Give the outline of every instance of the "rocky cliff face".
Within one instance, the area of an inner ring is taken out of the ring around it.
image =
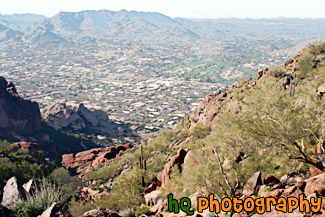
[[[103,111],[94,109],[89,109],[82,104],[80,104],[76,110],[67,107],[65,103],[56,103],[45,108],[44,118],[48,124],[57,130],[77,132],[83,131],[106,135],[114,137],[116,136],[127,135],[127,130],[111,122],[108,117],[108,114]]]
[[[35,134],[41,131],[41,117],[39,107],[37,103],[25,100],[20,98],[15,87],[13,83],[9,82],[3,77],[0,76],[0,137],[5,138],[15,138],[16,136],[27,135]]]

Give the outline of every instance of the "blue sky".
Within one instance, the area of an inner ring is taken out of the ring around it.
[[[235,17],[244,18],[248,17],[257,18],[292,17],[310,18],[321,17],[325,17],[325,0],[241,0],[158,0],[72,0],[0,0],[0,14],[27,13],[35,13],[48,16],[52,16],[61,11],[99,10],[104,9],[116,11],[121,9],[152,12],[159,12],[172,17],[201,18],[214,18]]]

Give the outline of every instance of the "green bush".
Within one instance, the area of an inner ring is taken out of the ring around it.
[[[70,202],[69,207],[69,212],[70,212],[72,216],[80,216],[84,214],[84,213],[88,211],[96,208],[96,206],[95,205],[90,203],[91,202],[79,201],[74,200]]]
[[[310,44],[307,49],[310,54],[317,55],[324,54],[325,52],[325,43],[323,42],[316,42],[311,44]]]
[[[267,73],[272,76],[274,76],[278,73],[284,72],[283,71],[283,69],[279,66],[273,66],[275,67],[271,67],[268,71]]]
[[[50,178],[61,186],[61,189],[66,193],[64,194],[71,195],[71,197],[74,193],[78,188],[78,187],[82,187],[82,182],[79,180],[70,176],[69,171],[62,167],[56,169],[51,173]]]
[[[307,48],[305,48],[302,55],[299,59],[298,64],[300,69],[300,73],[297,76],[301,78],[304,77],[308,74],[312,74],[314,68],[316,68],[319,61],[316,61],[316,60],[315,56],[325,54],[325,43],[323,42],[317,42],[315,43],[309,44]]]
[[[316,62],[314,60],[314,56],[312,54],[308,53],[304,53],[299,59],[298,66],[299,64],[300,71],[298,75],[299,78],[302,78],[306,76],[308,74],[306,73],[311,73],[311,72],[316,66]]]
[[[151,211],[150,213],[150,209],[149,207],[145,205],[140,205],[142,206],[138,207],[135,213],[135,216],[138,217],[144,214],[145,215],[150,215]]]
[[[15,206],[14,210],[15,214],[19,217],[33,217],[37,216],[41,214],[49,207],[55,202],[61,204],[59,205],[64,206],[68,203],[68,199],[63,192],[60,187],[61,186],[57,186],[49,181],[45,179],[43,179],[40,184],[40,189],[31,195],[28,195],[26,201],[21,201]]]
[[[197,124],[193,129],[191,133],[191,136],[193,136],[195,140],[196,139],[200,139],[204,138],[209,134],[211,130],[210,127],[206,127],[199,124]]]

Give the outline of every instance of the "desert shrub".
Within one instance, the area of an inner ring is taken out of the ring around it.
[[[61,204],[59,205],[64,206],[68,203],[68,199],[59,186],[52,183],[48,180],[47,179],[43,179],[40,183],[40,189],[35,192],[31,195],[28,195],[26,201],[21,201],[15,206],[14,210],[15,214],[19,217],[34,217],[39,215],[49,207],[55,202]]]
[[[211,127],[206,127],[199,124],[197,124],[193,129],[190,134],[195,139],[201,139],[205,137],[209,134],[211,129],[209,128]]]
[[[125,217],[136,217],[135,213],[132,209],[128,208],[126,209],[125,209],[120,212],[119,213],[120,216]]]
[[[144,189],[141,185],[141,181],[140,170],[134,169],[129,172],[125,172],[118,177],[114,181],[113,187],[109,194],[95,201],[98,207],[105,208],[112,210],[119,211],[128,208],[132,208],[136,207],[141,200],[141,194]]]
[[[123,162],[124,161],[120,161],[117,159],[113,159],[109,166],[102,166],[95,169],[96,170],[91,171],[86,174],[86,180],[92,180],[90,179],[106,181],[111,178],[113,178],[118,175],[118,169],[122,166]]]
[[[91,202],[80,201],[72,200],[69,205],[69,212],[70,212],[72,216],[80,216],[84,214],[84,213],[88,211],[96,208],[96,206],[95,205],[90,203]]]
[[[303,54],[302,55],[299,59],[298,63],[300,70],[298,77],[304,77],[308,74],[313,74],[313,69],[316,68],[319,62],[315,57],[318,55],[325,54],[325,43],[323,42],[317,42],[310,44],[303,50]]]
[[[135,216],[138,217],[144,214],[145,215],[150,215],[151,211],[150,213],[150,208],[147,206],[143,204],[144,205],[142,205],[139,207],[137,209],[135,213]]]
[[[79,180],[70,176],[69,171],[62,167],[56,169],[51,173],[50,178],[61,186],[61,189],[68,195],[73,195],[74,193],[78,188],[78,187],[82,187],[82,182]]]
[[[274,76],[278,73],[284,72],[283,71],[283,69],[279,66],[273,66],[275,67],[271,67],[267,72],[270,76]]]
[[[314,55],[311,54],[306,52],[299,58],[299,62],[298,63],[300,70],[298,76],[300,78],[301,78],[305,77],[308,73],[312,73],[312,70],[316,67],[317,63],[314,60]]]
[[[316,42],[311,44],[307,47],[307,51],[311,54],[316,55],[324,54],[325,52],[325,43],[323,42]]]

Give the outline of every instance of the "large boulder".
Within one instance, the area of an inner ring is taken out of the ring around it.
[[[59,204],[55,203],[52,204],[52,205],[39,216],[37,217],[72,217],[72,215],[67,211],[63,210],[61,206]]]
[[[274,176],[273,175],[269,175],[265,177],[264,180],[264,184],[268,186],[272,186],[276,184],[280,183],[280,180]]]
[[[76,111],[72,109],[67,107],[65,103],[55,103],[51,105],[44,108],[45,109],[44,117],[50,126],[54,127],[56,129],[60,129],[71,128],[72,130],[79,131],[88,127],[97,127],[100,125],[110,125],[109,121],[108,114],[103,111],[94,109],[92,110],[86,107],[81,103]]]
[[[321,97],[325,94],[325,84],[323,84],[319,86],[316,90],[317,95]]]
[[[26,193],[24,189],[20,186],[18,184],[16,177],[11,177],[7,182],[3,190],[3,196],[2,200],[1,205],[9,209],[13,209],[17,202],[18,202],[21,200],[25,200],[26,198]]]
[[[36,102],[27,101],[19,97],[15,87],[12,83],[6,81],[4,77],[0,76],[0,137],[7,138],[11,139],[21,135],[31,135],[40,133],[41,129],[41,118],[39,106]]]
[[[32,179],[31,178],[28,182],[23,185],[23,187],[27,194],[28,193],[29,195],[33,195],[36,191],[40,191],[40,187],[38,183],[34,180]]]
[[[55,104],[45,107],[46,111],[44,117],[49,125],[53,127],[58,130],[64,128],[70,127],[74,130],[80,130],[85,128],[86,126],[83,119],[80,116],[77,112],[72,109],[68,108],[67,108],[65,103],[53,103]]]
[[[305,180],[306,182],[305,190],[305,194],[308,195],[315,193],[317,193],[319,195],[324,196],[325,194],[325,173],[323,173],[321,174],[313,177],[307,180]]]
[[[120,215],[118,213],[109,211],[104,209],[94,209],[86,212],[81,216],[79,217],[120,217]]]
[[[187,151],[183,149],[180,149],[177,154],[178,155],[173,156],[165,166],[163,171],[159,172],[157,176],[158,181],[161,187],[164,188],[165,188],[170,179],[170,176],[173,168],[175,166],[179,167],[177,169],[181,170],[181,166],[184,162],[185,157],[187,153]]]
[[[107,122],[109,121],[108,114],[103,111],[99,110],[91,110],[85,107],[84,104],[80,104],[78,109],[77,112],[85,121],[89,123],[93,126],[95,127],[99,125],[102,122]]]
[[[149,193],[144,196],[146,204],[146,205],[151,207],[152,206],[156,205],[158,201],[161,197],[160,196],[162,192],[160,190],[157,190],[153,191]]]
[[[244,185],[243,190],[243,194],[244,196],[248,197],[254,194],[256,191],[257,186],[262,185],[262,183],[261,172],[259,171],[254,174],[254,175],[250,177],[246,184]]]

